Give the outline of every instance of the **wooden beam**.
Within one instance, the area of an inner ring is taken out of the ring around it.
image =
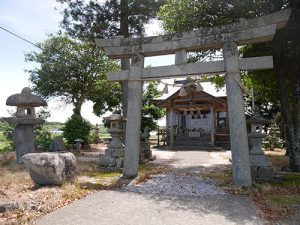
[[[179,65],[144,68],[142,71],[142,79],[159,79],[176,77],[185,76],[198,76],[206,74],[225,73],[225,68],[224,61],[213,61],[211,62],[205,62],[191,63]],[[239,59],[240,70],[250,70],[269,69],[273,68],[273,56],[263,56],[261,57],[257,57],[243,58]],[[130,70],[123,70],[125,71],[111,72],[108,75],[108,80],[112,81],[116,81],[129,80]]]
[[[209,104],[194,104],[192,105],[188,104],[184,104],[182,105],[174,105],[174,109],[178,109],[183,108],[188,109],[203,108],[208,108],[212,106]]]

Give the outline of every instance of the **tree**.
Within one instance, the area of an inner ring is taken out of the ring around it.
[[[67,104],[72,103],[74,107],[74,113],[80,115],[81,107],[85,100],[92,99],[96,95],[102,94],[106,97],[100,99],[97,104],[102,106],[102,112],[118,105],[120,96],[120,88],[118,83],[106,82],[106,76],[109,71],[120,69],[118,64],[108,59],[100,49],[95,47],[93,43],[75,40],[67,36],[55,36],[51,35],[44,43],[39,44],[42,50],[38,52],[33,52],[26,54],[26,61],[38,63],[40,65],[28,71],[30,75],[30,81],[33,85],[33,90],[44,98],[58,97]]]
[[[165,115],[165,110],[162,109],[156,106],[151,100],[157,97],[160,97],[161,95],[157,88],[157,82],[151,81],[145,85],[142,98],[142,107],[141,112],[142,110],[141,127],[142,132],[148,126],[151,130],[155,130],[157,126],[157,121]]]
[[[171,0],[160,10],[160,17],[162,18],[164,28],[169,32],[186,31],[198,28],[220,25],[238,21],[239,18],[250,18],[275,12],[288,7],[292,7],[292,13],[288,24],[286,28],[277,32],[272,42],[265,44],[246,46],[242,52],[243,56],[250,56],[248,55],[258,56],[262,53],[271,53],[274,57],[274,68],[273,72],[268,71],[267,77],[259,76],[261,72],[252,72],[248,74],[248,84],[255,86],[257,96],[265,101],[273,101],[274,106],[280,99],[280,107],[286,129],[287,139],[287,147],[290,158],[290,164],[294,171],[300,171],[300,163],[297,159],[300,149],[300,75],[300,22],[299,1],[295,0],[272,0],[262,1],[246,0],[242,1],[198,0],[185,0],[179,1],[175,0]],[[263,83],[261,79],[266,79]]]
[[[156,13],[161,5],[165,3],[165,0],[149,0],[145,1],[141,0],[107,0],[101,3],[95,0],[90,0],[88,3],[81,0],[56,0],[59,2],[67,5],[63,12],[64,18],[60,25],[70,36],[82,39],[90,39],[94,41],[94,38],[111,38],[120,35],[126,38],[130,37],[131,35],[142,36],[144,31],[144,24],[156,16]],[[127,108],[128,81],[121,81],[122,91],[122,101],[123,113],[126,118]],[[130,66],[130,63],[128,59],[121,59],[121,70],[128,70]]]
[[[165,0],[149,0],[145,1],[141,0],[108,0],[101,2],[95,0],[91,0],[88,2],[80,0],[56,0],[59,2],[66,5],[66,6],[63,12],[64,17],[61,26],[67,33],[73,37],[81,38],[111,38],[117,35],[124,35],[125,37],[129,37],[129,35],[134,35],[139,36],[143,35],[144,29],[144,24],[156,16],[156,13],[161,5],[165,3]]]

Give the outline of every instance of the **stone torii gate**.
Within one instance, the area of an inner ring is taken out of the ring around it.
[[[252,186],[250,169],[249,152],[244,106],[243,93],[241,87],[241,78],[240,71],[267,69],[273,68],[273,60],[272,56],[268,56],[247,58],[239,58],[238,47],[240,45],[250,44],[271,41],[277,29],[283,28],[286,24],[289,18],[290,10],[284,10],[279,12],[248,20],[242,20],[239,22],[227,25],[201,29],[188,32],[182,32],[160,36],[133,38],[96,39],[96,45],[105,50],[106,55],[113,59],[126,59],[131,58],[131,66],[130,70],[109,73],[108,80],[113,81],[129,80],[128,104],[125,149],[124,176],[129,178],[137,176],[138,172],[140,137],[142,91],[143,81],[151,79],[173,78],[185,76],[198,76],[202,74],[207,74],[222,73],[226,74],[226,85],[231,146],[233,169],[233,177],[235,185],[240,186]],[[187,51],[195,51],[211,49],[222,49],[223,51],[223,61],[218,61],[191,63],[187,63]],[[144,68],[144,57],[171,54],[175,54],[175,65],[150,68]]]

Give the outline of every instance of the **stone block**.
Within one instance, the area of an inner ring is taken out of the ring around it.
[[[258,167],[257,172],[258,179],[259,178],[266,180],[272,180],[274,177],[274,172],[272,168],[270,167]]]
[[[123,168],[124,164],[124,159],[123,158],[120,158],[116,159],[116,167],[119,168]]]
[[[112,156],[111,150],[109,149],[105,149],[105,151],[104,155],[107,156]]]
[[[18,124],[14,129],[14,134],[13,132],[15,146],[16,150],[16,160],[19,164],[23,163],[22,158],[23,155],[34,152],[35,150],[34,131],[34,126],[32,125],[28,125]]]
[[[125,149],[123,148],[113,148],[115,149],[111,149],[112,156],[118,158],[123,158],[125,153]]]
[[[116,159],[114,157],[103,155],[105,156],[101,155],[100,157],[99,164],[100,166],[107,167],[112,167],[116,166]]]
[[[257,178],[258,177],[257,170],[258,168],[255,166],[251,166],[251,177],[253,178]]]
[[[62,137],[55,137],[51,143],[49,147],[49,151],[55,152],[58,151],[65,151],[66,149],[64,142]]]
[[[265,155],[264,154],[254,155],[250,154],[250,165],[253,166],[259,167],[263,166],[267,167],[265,166],[269,166],[268,160],[267,159]]]
[[[22,159],[26,167],[29,172],[31,178],[36,184],[45,185],[61,185],[65,181],[72,181],[73,177],[74,177],[77,164],[77,160],[73,153],[63,153],[51,152],[53,153],[47,152],[49,153],[30,153],[23,156]]]

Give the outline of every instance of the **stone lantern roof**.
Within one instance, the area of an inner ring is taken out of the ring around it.
[[[261,125],[270,124],[271,122],[271,121],[262,117],[259,113],[257,107],[256,107],[252,116],[247,119],[247,124],[263,124]]]
[[[103,118],[107,121],[122,121],[122,122],[127,120],[122,116],[119,114],[113,114],[108,117]]]
[[[20,94],[14,94],[8,97],[7,102],[6,100],[6,105],[10,106],[25,107],[32,107],[47,106],[47,104],[45,100],[38,96],[31,94],[31,92],[30,88],[26,87],[24,87]]]

